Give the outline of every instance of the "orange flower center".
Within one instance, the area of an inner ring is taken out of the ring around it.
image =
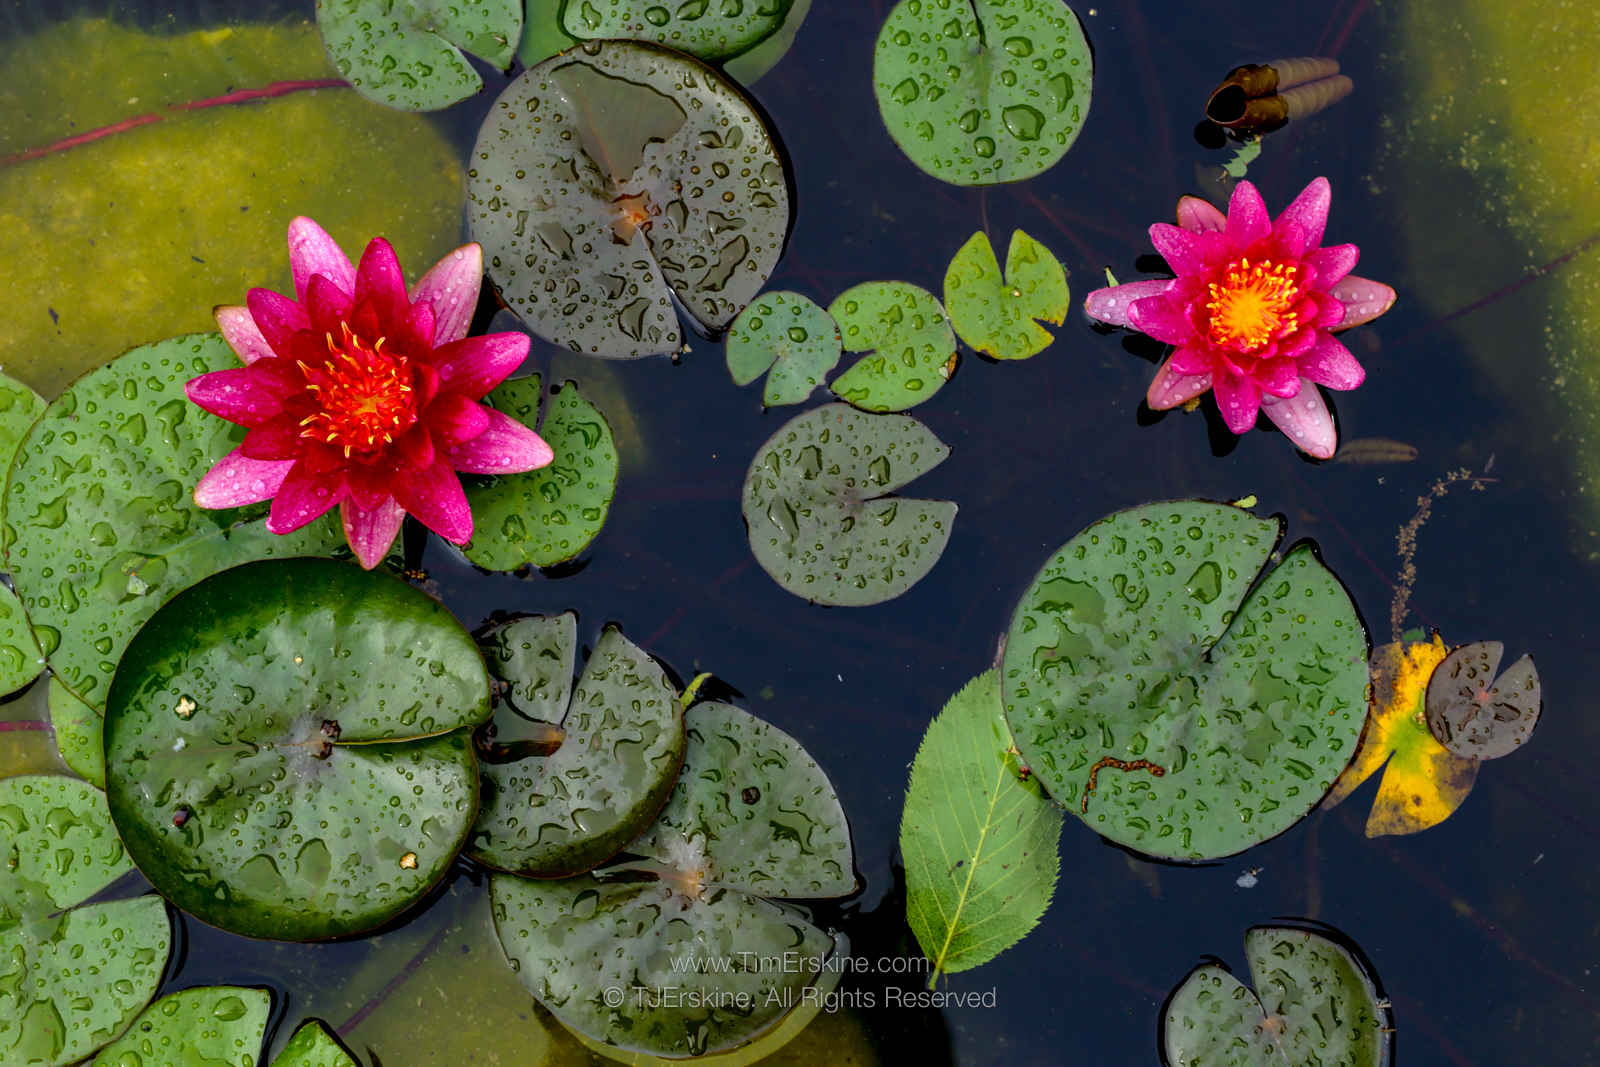
[[[385,337],[370,346],[343,322],[339,341],[330,333],[325,335],[328,355],[321,367],[298,364],[321,408],[300,421],[302,439],[314,440],[342,448],[347,459],[354,452],[369,453],[385,447],[417,421],[417,416],[406,358],[384,350]]]
[[[1293,333],[1299,326],[1297,314],[1292,310],[1301,297],[1300,266],[1264,260],[1253,264],[1246,257],[1229,264],[1221,281],[1209,283],[1210,301],[1205,305],[1210,312],[1209,339],[1217,344],[1234,346],[1247,353],[1261,349],[1274,339]]]

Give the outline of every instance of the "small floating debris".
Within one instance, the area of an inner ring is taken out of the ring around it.
[[[1235,882],[1236,886],[1242,889],[1247,889],[1254,888],[1258,883],[1258,876],[1264,870],[1260,866],[1249,868],[1238,877]]]
[[[1240,136],[1267,133],[1281,128],[1291,120],[1310,116],[1341,100],[1353,90],[1353,80],[1339,73],[1339,61],[1329,58],[1307,57],[1272,61],[1264,64],[1249,64],[1233,68],[1208,98],[1205,110],[1206,117],[1213,123]]]

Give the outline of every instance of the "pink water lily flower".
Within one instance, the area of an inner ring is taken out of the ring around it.
[[[526,359],[530,339],[519,332],[466,337],[482,280],[482,248],[472,243],[449,253],[408,292],[395,251],[382,237],[370,241],[357,268],[318,223],[300,216],[289,225],[288,242],[296,300],[259,287],[248,292],[247,306],[220,307],[215,314],[224,336],[245,366],[201,375],[186,383],[187,397],[206,411],[248,428],[242,444],[212,467],[196,486],[193,499],[203,508],[233,508],[272,499],[267,528],[275,534],[290,534],[339,505],[346,539],[363,567],[374,568],[387,554],[407,513],[452,543],[470,539],[474,524],[458,473],[505,474],[535,469],[552,462],[552,450],[532,429],[478,402]]]
[[[1322,246],[1331,200],[1330,182],[1319,176],[1275,219],[1270,218],[1261,195],[1248,180],[1236,185],[1226,215],[1198,197],[1183,197],[1178,204],[1178,225],[1156,224],[1149,229],[1152,242],[1178,277],[1123,284],[1090,292],[1084,306],[1091,317],[1109,324],[1130,327],[1176,347],[1157,372],[1146,397],[1156,411],[1176,407],[1212,390],[1226,425],[1235,435],[1249,431],[1263,411],[1297,447],[1316,458],[1331,458],[1338,442],[1332,417],[1316,385],[1347,391],[1361,384],[1366,374],[1357,360],[1331,333],[1370,321],[1388,310],[1397,297],[1388,285],[1351,275],[1360,254],[1355,244]]]

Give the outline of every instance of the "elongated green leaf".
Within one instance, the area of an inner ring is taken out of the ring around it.
[[[227,986],[189,988],[162,998],[145,1010],[126,1034],[103,1050],[93,1061],[93,1067],[167,1067],[255,1067],[259,1062],[272,998],[266,990]]]
[[[1059,872],[1057,844],[1063,823],[1063,814],[1022,771],[1003,715],[998,674],[991,670],[970,682],[951,699],[926,733],[913,764],[900,833],[900,848],[906,865],[908,922],[933,966],[930,985],[943,973],[961,972],[988,961],[1030,933],[1048,907]]]
[[[462,52],[468,51],[501,68],[509,67],[522,34],[523,0],[476,0],[446,3],[439,0],[316,0],[317,21],[329,53],[342,76],[363,96],[391,107],[412,111],[441,109],[475,94],[483,82]]]
[[[945,302],[954,330],[970,347],[1000,359],[1024,359],[1040,352],[1055,339],[1038,322],[1061,325],[1070,305],[1070,294],[1064,269],[1047,249],[1019,229],[1012,236],[1003,278],[987,234],[979,230],[955,255],[945,275]]]
[[[870,282],[855,286],[839,296],[827,309],[840,328],[845,351],[868,353],[830,384],[830,389],[842,399],[863,410],[878,412],[902,411],[928,400],[952,376],[957,358],[955,335],[945,311],[935,296],[921,288],[904,282]]]

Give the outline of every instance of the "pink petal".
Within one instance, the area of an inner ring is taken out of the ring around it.
[[[445,393],[428,407],[423,416],[428,429],[436,438],[439,445],[447,450],[478,436],[490,427],[491,409],[458,393]]]
[[[549,445],[533,431],[514,419],[498,411],[488,409],[489,428],[469,441],[449,449],[447,454],[455,469],[466,473],[489,474],[510,474],[541,468],[553,461],[553,452]]]
[[[1175,370],[1170,358],[1161,365],[1147,391],[1146,403],[1153,410],[1165,410],[1179,406],[1206,392],[1212,386],[1212,377],[1209,373],[1197,375],[1184,374]]]
[[[1221,414],[1229,430],[1235,434],[1243,434],[1254,426],[1262,399],[1259,387],[1250,378],[1225,372],[1215,376],[1213,387]]]
[[[305,462],[296,460],[276,493],[266,524],[268,531],[277,534],[287,534],[299,529],[332,509],[345,495],[342,479],[336,474],[312,474]]]
[[[1181,275],[1192,275],[1201,273],[1228,251],[1226,243],[1214,233],[1196,233],[1170,224],[1158,223],[1150,226],[1149,233],[1152,243],[1175,273]]]
[[[1352,243],[1315,249],[1305,257],[1306,262],[1316,270],[1316,288],[1327,291],[1347,276],[1356,265],[1359,259],[1359,248]]]
[[[1275,226],[1291,221],[1296,223],[1304,230],[1307,248],[1317,248],[1322,243],[1331,204],[1331,185],[1325,177],[1317,177],[1299,195],[1277,218]]]
[[[1148,297],[1133,302],[1129,314],[1130,324],[1135,328],[1164,343],[1180,345],[1194,338],[1194,329],[1181,306],[1176,306],[1168,294]]]
[[[413,303],[424,302],[432,307],[434,318],[434,344],[444,344],[465,337],[477,304],[483,274],[482,251],[480,244],[471,243],[452,251],[431,268],[414,286],[409,296]]]
[[[411,306],[405,317],[401,336],[396,339],[396,346],[402,351],[412,353],[422,353],[431,352],[436,343],[436,323],[432,307],[426,303],[418,303]]]
[[[300,435],[301,428],[293,415],[287,415],[249,430],[239,448],[240,453],[254,459],[274,461],[291,460],[297,458],[303,448],[303,440]]]
[[[247,307],[241,306],[221,306],[214,309],[213,313],[224,337],[243,363],[247,365],[275,354],[261,333]]]
[[[475,400],[481,398],[513,372],[526,359],[530,345],[529,336],[516,332],[505,332],[461,339],[435,349],[434,365],[442,386]]]
[[[385,323],[401,318],[408,306],[403,273],[392,245],[384,238],[378,237],[369,242],[357,269],[353,300],[358,305],[370,301],[377,310],[381,320]]]
[[[184,386],[188,399],[205,410],[230,422],[252,427],[257,426],[276,415],[282,410],[281,396],[270,388],[249,368],[236,368],[207,373],[190,380]]]
[[[1351,275],[1332,287],[1329,293],[1344,305],[1345,314],[1337,328],[1344,329],[1369,322],[1386,312],[1394,303],[1397,297],[1396,291],[1386,284]]]
[[[426,426],[416,424],[396,442],[396,452],[404,466],[413,469],[421,469],[431,467],[437,459],[433,439]]]
[[[1235,187],[1231,197],[1227,217],[1227,237],[1230,245],[1240,249],[1271,234],[1271,223],[1264,201],[1253,184],[1248,181],[1240,181]]]
[[[1169,358],[1168,362],[1176,373],[1187,375],[1200,375],[1210,373],[1214,362],[1207,348],[1186,346],[1177,349]]]
[[[1195,196],[1185,196],[1180,198],[1177,208],[1177,224],[1190,232],[1225,232],[1227,219],[1225,214],[1207,201]]]
[[[261,461],[244,457],[237,449],[221,459],[201,478],[194,491],[194,502],[202,508],[213,509],[241,507],[271,498],[277,494],[294,461]]]
[[[1128,311],[1133,301],[1163,293],[1173,284],[1171,279],[1154,279],[1127,283],[1095,290],[1086,297],[1084,305],[1086,313],[1093,319],[1110,325],[1126,327],[1130,325],[1127,318]]]
[[[308,320],[320,339],[322,335],[331,334],[337,342],[341,336],[341,324],[350,316],[353,303],[350,295],[324,276],[316,274],[309,282],[304,304]]]
[[[299,331],[309,329],[310,321],[301,305],[271,290],[257,288],[249,291],[247,298],[248,310],[258,330],[270,348],[274,351],[284,349],[294,334]]]
[[[394,499],[387,497],[373,508],[362,508],[348,498],[341,504],[341,517],[347,540],[363,568],[370,570],[383,561],[399,532],[406,513]]]
[[[1314,384],[1306,382],[1295,397],[1286,399],[1267,397],[1262,400],[1261,409],[1296,447],[1315,458],[1324,459],[1332,457],[1337,447],[1337,434],[1332,417],[1320,393]]]
[[[1364,368],[1342,343],[1329,335],[1324,334],[1319,336],[1310,350],[1299,358],[1298,365],[1300,375],[1312,382],[1338,390],[1350,390],[1360,385],[1365,379]]]
[[[306,297],[311,277],[321,274],[346,293],[352,292],[355,285],[356,272],[349,259],[335,241],[312,219],[302,216],[291,221],[288,231],[289,256],[297,296],[302,302]]]
[[[442,459],[430,467],[404,475],[397,479],[394,488],[395,498],[403,509],[446,540],[460,544],[470,539],[473,528],[471,512],[459,480],[449,463]]]
[[[1255,376],[1258,385],[1265,396],[1285,398],[1295,395],[1301,387],[1299,374],[1294,359],[1280,358],[1273,360]]]

